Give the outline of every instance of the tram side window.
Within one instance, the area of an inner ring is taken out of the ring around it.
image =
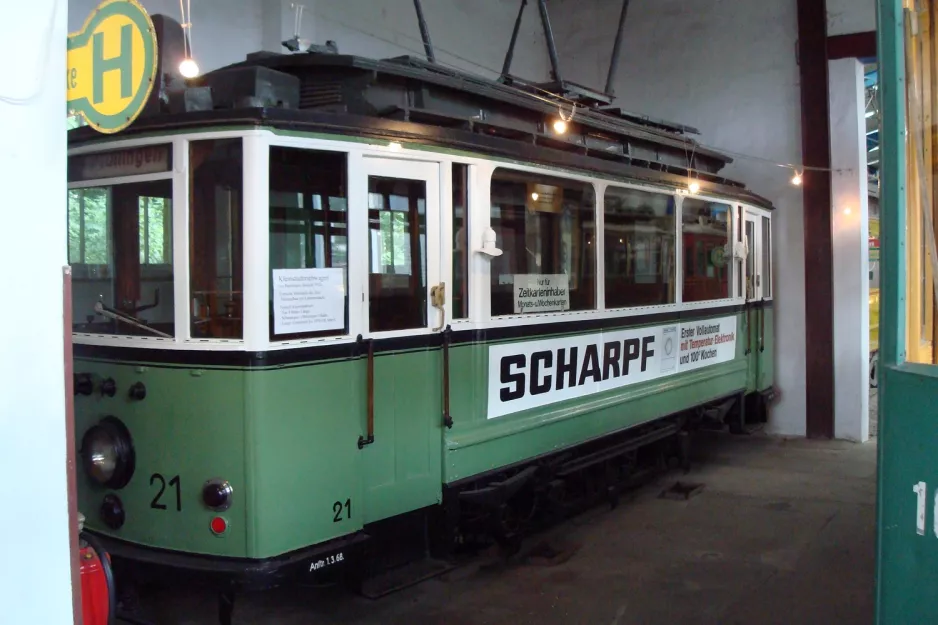
[[[454,239],[452,269],[453,274],[452,313],[452,319],[463,319],[468,317],[468,259],[468,166],[464,164],[453,164],[452,177],[453,184],[452,227],[454,234]]]
[[[772,259],[771,248],[771,220],[767,217],[762,217],[762,235],[763,239],[762,250],[762,277],[763,297],[768,298],[772,297],[772,267],[771,263]]]
[[[319,337],[348,334],[347,268],[348,264],[347,156],[343,153],[310,150],[275,146],[270,148],[269,184],[270,212],[269,239],[270,255],[269,330],[271,340]]]
[[[243,339],[243,318],[242,277],[243,273],[242,194],[243,149],[241,139],[198,140],[190,143],[189,169],[190,179],[190,253],[191,337],[196,338]]]
[[[675,299],[675,198],[670,195],[626,188],[608,187],[604,196],[605,278],[605,298],[607,308],[613,308],[673,303]]]
[[[595,197],[592,184],[500,168],[493,173],[491,185],[491,227],[496,231],[496,240],[503,252],[501,256],[492,258],[491,275],[491,312],[493,316],[527,313],[541,313],[568,310],[578,311],[596,309],[595,264]]]
[[[729,241],[730,205],[696,198],[685,198],[682,213],[682,231],[684,258],[683,302],[694,302],[727,298],[729,294],[730,267],[725,254],[726,246]]]
[[[68,194],[68,259],[73,268],[73,330],[103,334],[173,337],[175,328],[174,319],[172,244],[172,180],[161,180],[69,189]]]

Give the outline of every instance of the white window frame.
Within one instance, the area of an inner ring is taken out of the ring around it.
[[[297,135],[270,129],[247,129],[131,139],[71,149],[68,156],[169,143],[173,145],[173,172],[69,183],[68,189],[171,178],[173,182],[173,229],[172,240],[176,329],[174,338],[73,333],[75,344],[170,348],[182,350],[269,351],[321,344],[354,342],[367,326],[367,256],[357,252],[366,249],[367,211],[353,211],[354,206],[367,206],[367,189],[363,187],[365,159],[374,158],[435,164],[439,169],[438,230],[427,234],[428,286],[432,286],[429,263],[439,263],[439,281],[447,284],[444,324],[461,331],[581,320],[626,319],[637,316],[682,311],[699,311],[743,304],[745,293],[738,293],[738,272],[744,272],[745,266],[734,258],[729,298],[689,303],[683,302],[683,202],[687,196],[731,206],[731,249],[737,234],[737,208],[772,219],[773,212],[716,195],[683,193],[675,186],[637,183],[555,167],[529,165],[503,159],[446,154],[385,141],[371,143]],[[348,333],[331,337],[271,341],[269,334],[269,151],[272,146],[345,153],[348,165]],[[491,221],[491,177],[497,168],[570,180],[592,185],[595,196],[594,215],[596,246],[594,273],[596,309],[491,317],[491,258],[479,252]],[[189,195],[189,142],[224,138],[240,138],[243,143],[243,339],[194,339],[190,338]],[[648,306],[607,309],[605,303],[604,195],[608,186],[675,196],[675,303]],[[452,262],[453,240],[452,199],[452,165],[468,165],[468,282],[469,304],[466,319],[452,320]],[[379,338],[431,334],[431,328],[378,333]],[[439,312],[431,308],[430,327],[439,326]]]

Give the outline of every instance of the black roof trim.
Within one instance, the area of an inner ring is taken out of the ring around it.
[[[567,109],[570,105],[558,99],[552,102],[547,96],[537,96],[524,89],[446,67],[427,63],[413,57],[397,57],[389,59],[375,59],[351,55],[329,54],[265,54],[215,70],[221,72],[240,67],[262,66],[288,73],[317,68],[350,68],[422,81],[460,91],[472,93],[546,115],[554,115],[561,104]],[[616,107],[610,107],[607,113],[579,106],[575,118],[577,123],[599,131],[610,132],[630,138],[693,151],[701,157],[707,157],[727,164],[734,161],[729,156],[705,147],[679,133],[696,130],[678,124],[647,118],[649,123],[642,123],[645,116],[629,113],[622,117],[615,116]]]
[[[242,125],[360,137],[376,140],[397,141],[476,152],[483,155],[507,158],[543,165],[563,168],[669,187],[684,187],[689,173],[683,169],[654,162],[631,164],[540,145],[458,129],[373,117],[273,108],[231,109],[162,115],[139,119],[121,134],[120,139],[166,131],[184,131],[195,128]],[[770,201],[748,190],[741,184],[717,175],[700,172],[695,175],[702,192],[771,209],[775,208]],[[114,141],[114,136],[103,136],[88,126],[69,131],[69,146],[104,144]]]

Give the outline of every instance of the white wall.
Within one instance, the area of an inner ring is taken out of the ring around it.
[[[424,56],[413,0],[305,0],[301,35],[321,44],[328,39],[337,41],[339,52],[377,58],[404,55]],[[423,0],[423,10],[438,61],[470,72],[496,77],[501,71],[519,4],[518,0]],[[540,82],[548,79],[549,62],[536,2],[529,2],[524,15],[512,66],[512,74]],[[269,5],[281,5],[284,16],[281,20],[285,29],[281,40],[292,37],[294,20],[289,0],[264,0]]]
[[[828,17],[828,35],[831,36],[876,30],[876,0],[827,0],[826,5]]]
[[[66,33],[67,1],[37,0],[16,6],[15,14],[0,22],[0,112],[0,170],[4,184],[0,186],[0,203],[4,208],[0,242],[0,292],[7,294],[0,309],[0,426],[5,444],[0,459],[0,499],[4,504],[0,526],[8,572],[0,576],[0,622],[64,624],[72,622],[72,606],[66,476],[62,268],[66,264],[65,157],[65,83]]]
[[[832,168],[836,170],[832,175],[832,214],[834,298],[834,341],[835,363],[834,380],[835,438],[864,442],[869,438],[869,279],[867,153],[865,130],[865,96],[863,66],[855,59],[842,59],[829,62],[831,157]]]
[[[340,52],[378,58],[411,54],[424,55],[413,0],[298,0],[304,7],[301,35],[320,45],[331,39],[337,42]],[[290,0],[196,0],[191,2],[192,41],[194,56],[204,71],[244,60],[246,54],[261,50],[287,52],[279,43],[294,35],[294,14]],[[424,0],[424,12],[439,62],[480,74],[495,75],[501,70],[518,6],[517,0]],[[529,2],[518,41],[512,69],[515,75],[539,81],[547,81],[549,64],[536,4]],[[69,31],[78,31],[99,0],[71,0],[69,8]],[[150,14],[162,13],[181,22],[178,0],[140,0]]]
[[[800,96],[798,69],[795,58],[797,28],[795,0],[756,3],[751,0],[658,0],[631,3],[614,90],[620,105],[627,109],[688,124],[701,130],[703,144],[782,162],[797,163],[801,161]],[[792,172],[754,160],[740,158],[723,171],[775,203],[774,246],[776,333],[776,380],[782,395],[771,416],[770,429],[781,434],[805,434],[805,346],[804,247],[802,191],[788,184]],[[607,0],[551,0],[551,8],[562,68],[566,78],[603,89],[621,4]]]

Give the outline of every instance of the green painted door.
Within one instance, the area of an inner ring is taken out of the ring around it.
[[[439,336],[440,310],[434,307],[430,290],[441,281],[440,226],[440,166],[434,163],[364,157],[361,171],[352,181],[367,191],[368,220],[365,227],[369,252],[364,309],[366,336],[374,341],[373,405],[374,441],[362,449],[365,523],[372,522],[440,502],[442,471],[441,461],[442,367]]]
[[[764,374],[762,369],[765,329],[765,309],[759,304],[767,297],[764,262],[765,238],[763,234],[763,219],[762,214],[747,210],[745,213],[743,234],[746,245],[747,253],[744,263],[744,278],[745,296],[747,304],[745,319],[745,335],[747,354],[750,364],[748,371],[747,388],[751,390],[757,390]]]
[[[937,20],[935,0],[878,0],[879,29],[882,177],[880,197],[882,262],[881,267],[879,442],[876,623],[886,624],[938,623],[938,430],[938,368],[934,364],[934,261],[934,226],[932,216],[936,162],[932,147],[938,93],[934,91]]]

